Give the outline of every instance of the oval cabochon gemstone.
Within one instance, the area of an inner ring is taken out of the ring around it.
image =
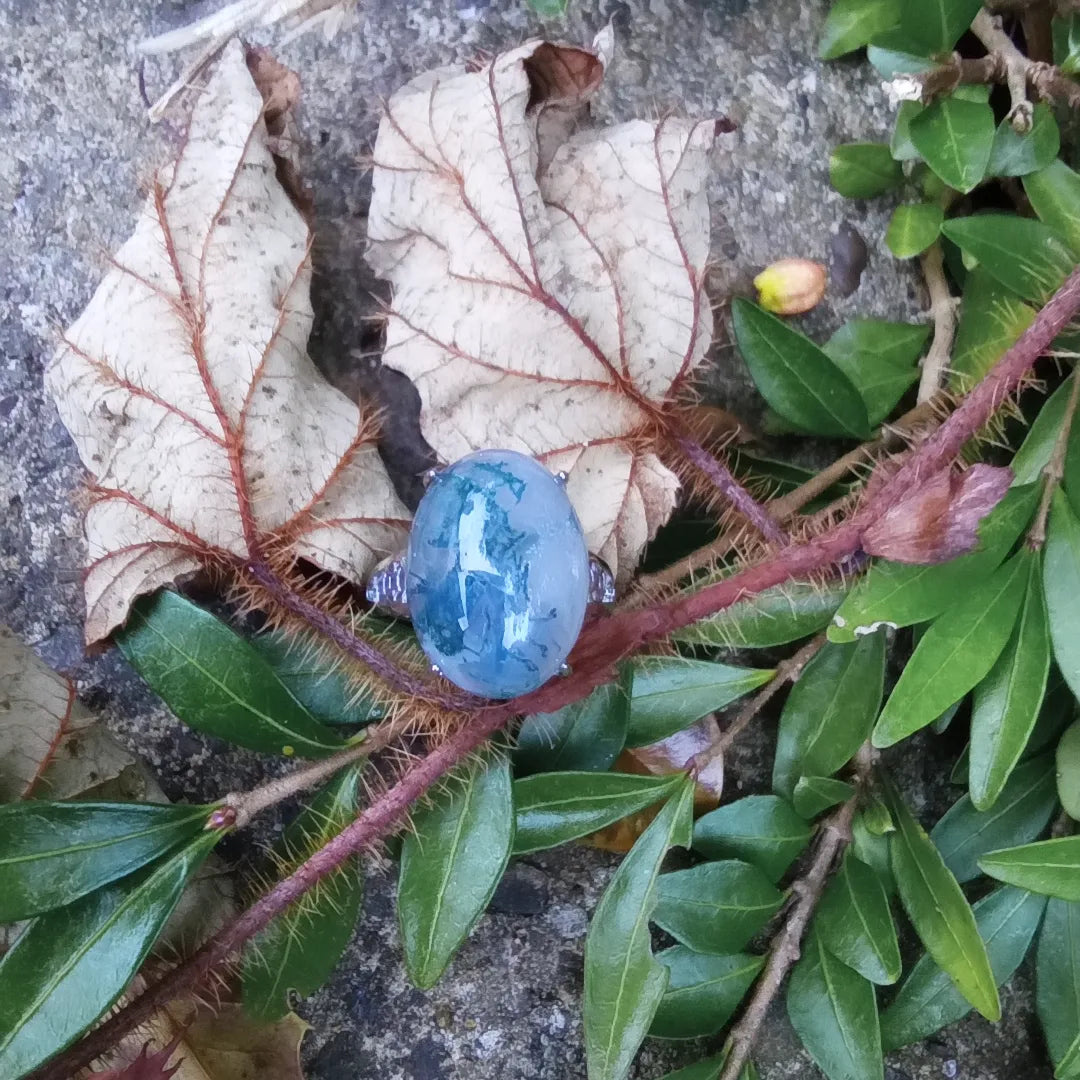
[[[580,524],[561,483],[536,460],[512,451],[486,450],[466,456],[435,476],[416,510],[408,547],[407,597],[413,625],[424,652],[449,680],[466,690],[486,697],[507,699],[538,688],[559,671],[580,633],[588,601],[589,555]]]

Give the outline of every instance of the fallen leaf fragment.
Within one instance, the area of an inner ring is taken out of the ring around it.
[[[357,581],[383,556],[400,546],[409,514],[397,498],[378,455],[373,431],[356,404],[325,382],[305,352],[311,326],[309,225],[279,178],[266,112],[277,129],[289,104],[288,82],[279,70],[267,81],[265,55],[256,66],[274,97],[265,104],[237,42],[231,42],[196,101],[180,158],[155,183],[138,223],[81,317],[70,327],[46,374],[46,384],[93,480],[93,503],[87,513],[86,638],[93,643],[123,622],[134,599],[207,564],[298,556]]]
[[[672,118],[574,130],[602,76],[610,42],[605,38],[591,51],[532,41],[477,68],[443,69],[418,77],[392,96],[377,138],[367,256],[374,270],[394,285],[384,361],[412,378],[422,398],[422,433],[446,462],[486,446],[518,450],[570,475],[567,488],[591,546],[624,581],[634,569],[644,545],[674,508],[679,482],[651,448],[673,401],[712,341],[713,318],[702,284],[710,239],[706,183],[717,124]]]

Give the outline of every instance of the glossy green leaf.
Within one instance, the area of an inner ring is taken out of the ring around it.
[[[1062,491],[1058,489],[1053,496],[1044,555],[1044,591],[1054,658],[1064,679],[1075,696],[1080,696],[1080,605],[1076,602],[1080,594],[1080,522]]]
[[[892,47],[893,43],[898,43],[899,35],[895,32],[887,32],[878,38],[883,44],[872,44],[867,47],[867,59],[883,79],[890,80],[901,74],[914,74],[930,70],[935,65],[925,56],[921,56],[897,47]]]
[[[126,626],[114,638],[128,662],[181,720],[195,729],[253,750],[288,756],[323,757],[347,745],[336,732],[318,721],[293,695],[254,646],[208,612],[170,590],[136,601]]]
[[[813,927],[804,944],[801,958],[793,969],[786,996],[788,1017],[805,1048],[829,1080],[882,1080],[883,1070],[877,1006],[873,984],[832,955],[824,944],[821,936]]]
[[[1080,721],[1073,723],[1063,734],[1057,747],[1055,758],[1056,768],[1056,788],[1058,796],[1066,813],[1075,820],[1080,820]]]
[[[676,639],[687,643],[741,649],[772,647],[804,638],[826,627],[850,586],[846,582],[796,583],[770,588],[736,603],[711,617],[700,621],[676,633]],[[700,588],[703,582],[694,585],[694,589]]]
[[[0,806],[0,924],[18,921],[65,905],[128,874],[200,834],[213,807],[127,803],[64,802],[56,803],[34,801]]]
[[[951,389],[965,392],[982,379],[1034,320],[1036,312],[980,267],[969,274],[965,282],[958,327],[950,365],[949,384]]]
[[[886,243],[892,254],[901,259],[912,258],[920,254],[937,240],[944,218],[944,212],[940,205],[928,202],[899,205],[894,211],[886,233]]]
[[[1080,175],[1059,159],[1046,167],[1023,178],[1024,190],[1035,212],[1041,221],[1062,237],[1075,254],[1080,254]]]
[[[829,10],[818,46],[818,56],[824,60],[834,59],[868,44],[874,37],[898,24],[900,3],[896,0],[836,0]]]
[[[986,810],[995,804],[1015,766],[1023,754],[1035,725],[1044,698],[1050,666],[1050,639],[1042,581],[1042,557],[1036,552],[1029,560],[1029,574],[1019,614],[1007,644],[988,674],[975,689],[972,710],[970,756],[968,778],[972,801],[977,809]]]
[[[513,787],[516,827],[512,853],[518,855],[557,846],[588,835],[625,817],[643,810],[670,795],[683,781],[682,774],[660,777],[644,776],[621,773],[562,772],[539,774],[515,781]]]
[[[890,746],[936,720],[944,711],[970,691],[990,670],[1008,642],[1024,596],[1032,553],[1025,548],[982,582],[973,586],[935,621],[923,636],[903,671],[874,728],[872,739],[876,747]]]
[[[649,657],[634,661],[633,689],[626,743],[632,747],[651,744],[686,727],[704,715],[724,707],[767,682],[773,677],[774,670],[736,667],[724,664],[673,657]]]
[[[619,681],[600,686],[589,696],[554,713],[533,715],[526,718],[520,728],[513,757],[515,769],[519,775],[561,770],[604,772],[614,764],[626,741],[633,673],[631,666],[627,664]]]
[[[940,614],[999,566],[1029,521],[1038,502],[1040,485],[1033,483],[1023,487],[1014,487],[978,527],[979,545],[972,553],[942,564],[923,566],[878,560],[856,585],[836,613],[828,631],[829,641],[851,642],[885,624],[895,628],[924,622]]]
[[[919,937],[936,963],[946,971],[961,994],[986,1018],[996,1022],[1001,1016],[1000,1002],[986,950],[978,931],[973,913],[956,880],[927,834],[915,819],[891,782],[884,780],[883,790],[897,830],[890,837],[892,875],[905,910]]]
[[[813,776],[804,776],[799,778],[792,793],[792,805],[800,816],[808,820],[815,818],[825,810],[844,802],[855,794],[855,789],[849,783],[827,777]]]
[[[687,847],[690,841],[694,784],[688,781],[680,787],[634,845],[615,872],[593,916],[586,939],[583,1022],[589,1080],[620,1080],[626,1075],[668,986],[668,969],[653,957],[648,922],[656,901],[656,882],[665,853],[672,846]]]
[[[290,1011],[289,990],[305,997],[315,992],[331,975],[349,943],[357,922],[363,892],[360,861],[354,856],[308,891],[302,901],[288,908],[245,946],[241,974],[244,1012],[267,1025],[281,1019]],[[356,817],[358,786],[362,767],[354,764],[334,777],[289,825],[275,848],[275,860],[279,877],[291,872],[339,833]]]
[[[978,860],[979,869],[996,879],[1020,888],[1070,901],[1080,901],[1080,835],[1073,835],[1012,847],[985,855]]]
[[[208,831],[176,853],[122,881],[103,887],[62,909],[37,917],[0,960],[0,1080],[16,1080],[71,1043],[117,1001],[146,957],[189,880],[221,833]]]
[[[900,164],[893,159],[888,146],[881,143],[852,143],[835,146],[831,154],[829,164],[830,183],[838,193],[849,198],[867,198],[879,195],[899,185],[904,178]]]
[[[423,989],[434,985],[487,906],[505,868],[513,844],[514,816],[509,766],[504,757],[494,756],[473,763],[466,777],[450,782],[434,803],[414,813],[412,831],[407,834],[402,849],[398,894],[398,912],[407,969],[412,982]]]
[[[848,852],[823,896],[814,922],[825,946],[831,953],[871,982],[883,985],[893,984],[902,972],[899,946],[887,894],[876,871]]]
[[[662,874],[657,881],[657,905],[653,914],[653,921],[683,945],[699,953],[732,954],[744,948],[754,935],[760,931],[783,903],[783,896],[756,866],[736,860],[703,863],[688,869]]]
[[[890,144],[890,150],[894,158],[899,161],[917,160],[920,156],[910,137],[910,122],[924,111],[925,107],[921,102],[909,101],[903,101],[899,107]]]
[[[1062,1080],[1073,1080],[1080,1071],[1080,903],[1052,899],[1048,904],[1039,937],[1036,965],[1036,1006],[1051,1058],[1055,1065],[1054,1075]]]
[[[996,132],[987,170],[987,176],[1006,177],[1020,177],[1048,167],[1056,160],[1060,147],[1060,133],[1052,112],[1046,104],[1035,104],[1033,124],[1030,131],[1025,134],[1018,134],[1007,117],[1001,121]]]
[[[693,847],[708,859],[740,859],[756,866],[772,881],[777,881],[806,846],[812,833],[808,824],[800,818],[786,801],[778,796],[758,795],[743,798],[705,814],[694,824]]]
[[[919,154],[939,178],[950,187],[965,193],[970,191],[981,182],[986,174],[995,135],[994,115],[989,105],[963,100],[952,94],[938,99],[909,121],[909,138]]]
[[[884,1049],[888,1052],[926,1038],[944,1027],[961,1019],[971,1011],[971,1005],[955,988],[949,976],[927,955],[923,955],[916,963],[889,1006],[881,1015],[881,1030]],[[1046,905],[1045,897],[1004,886],[975,903],[973,909],[979,933],[986,946],[994,979],[999,987],[1009,980],[1024,958],[1038,927]]]
[[[889,837],[893,831],[891,817],[880,803],[875,803],[855,814],[852,825],[852,843],[850,849],[853,855],[873,869],[886,892],[891,898],[895,893],[895,884],[892,877]],[[874,820],[873,807],[881,807],[889,821],[889,830],[883,833],[878,830],[879,822]]]
[[[656,958],[669,971],[669,980],[649,1030],[650,1036],[668,1039],[689,1039],[715,1034],[726,1024],[753,983],[764,964],[764,958],[745,954],[729,955],[703,955],[678,944],[658,954]]]
[[[970,25],[980,7],[979,0],[904,0],[899,30],[895,33],[895,41],[919,56],[927,56],[950,51]]]
[[[980,875],[978,860],[982,856],[997,849],[1025,843],[1034,839],[1045,829],[1056,807],[1055,789],[1052,764],[1048,756],[1041,756],[1018,767],[1004,787],[999,798],[989,810],[979,811],[966,795],[953,805],[932,830],[930,835],[951,872],[962,884]]]
[[[810,434],[861,439],[869,435],[869,421],[862,397],[850,380],[817,345],[776,317],[744,299],[736,298],[732,303],[733,326],[739,349],[761,394],[773,409],[796,427]]]
[[[1045,303],[1060,286],[1075,264],[1074,256],[1058,234],[1042,222],[1007,214],[992,213],[948,220],[942,227],[942,233],[959,246],[964,253],[977,260],[987,273],[1024,299],[1040,304]]]
[[[811,659],[790,692],[781,715],[773,771],[773,787],[776,792],[790,798],[800,775],[829,777],[848,762],[869,735],[881,704],[885,664],[885,634],[877,633],[864,636],[854,643],[841,645],[828,643]]]
[[[1031,485],[1039,480],[1051,456],[1060,431],[1071,386],[1071,378],[1064,381],[1045,401],[1033,421],[1019,449],[1014,456],[1011,466],[1014,474],[1014,486]]]

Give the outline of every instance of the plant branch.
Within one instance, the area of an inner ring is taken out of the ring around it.
[[[1042,472],[1043,484],[1039,507],[1027,537],[1027,546],[1033,550],[1040,550],[1045,542],[1048,517],[1054,493],[1064,477],[1069,438],[1080,399],[1080,378],[1075,371],[1071,377],[1072,383],[1063,416],[1061,428],[1058,433],[1049,459]]]
[[[950,362],[957,324],[956,307],[944,271],[944,255],[940,241],[935,241],[922,255],[920,262],[930,297],[930,311],[933,321],[933,339],[923,363],[917,400],[920,404],[929,400],[938,392]]]
[[[1033,110],[1027,95],[1027,72],[1031,62],[1017,47],[1012,40],[1002,29],[1000,17],[993,16],[984,8],[977,13],[970,28],[990,55],[999,55],[1006,68],[1006,83],[1010,96],[1010,109],[1007,117],[1017,134],[1025,134],[1030,131],[1033,120]]]

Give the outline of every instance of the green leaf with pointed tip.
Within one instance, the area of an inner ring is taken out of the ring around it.
[[[969,192],[981,182],[986,174],[995,136],[994,114],[989,105],[964,100],[952,95],[938,99],[909,121],[909,136],[912,144],[936,175],[948,186],[964,193]]]
[[[115,635],[116,643],[129,663],[181,720],[195,729],[252,750],[288,756],[323,758],[347,745],[336,732],[318,721],[294,696],[254,646],[208,612],[170,590],[136,601],[126,626]]]
[[[922,253],[937,240],[944,218],[944,211],[940,205],[928,202],[902,204],[894,210],[886,234],[886,243],[893,255],[902,259],[912,258]]]
[[[1000,848],[1026,843],[1034,839],[1044,830],[1056,808],[1055,788],[1052,764],[1049,756],[1041,756],[1018,767],[1004,787],[1000,797],[991,809],[979,812],[968,795],[963,797],[944,815],[931,832],[931,838],[941,853],[946,865],[961,883],[974,879],[980,873],[978,861],[981,856]]]
[[[315,992],[332,975],[352,936],[358,919],[363,890],[359,858],[354,856],[314,885],[301,900],[277,917],[244,947],[241,974],[244,1012],[267,1025],[281,1019],[290,1011],[289,990],[305,997]],[[363,767],[357,764],[345,769],[318,792],[307,807],[289,825],[274,848],[278,877],[285,877],[338,834],[356,817],[358,784]]]
[[[663,777],[642,776],[623,773],[560,772],[539,774],[515,781],[513,787],[516,827],[512,854],[517,855],[550,848],[588,835],[629,815],[643,810],[670,795],[683,779],[681,773]]]
[[[1065,495],[1059,489],[1054,492],[1044,553],[1044,589],[1053,653],[1060,672],[1074,695],[1080,696],[1080,607],[1076,602],[1080,592],[1080,521],[1074,513]]]
[[[977,809],[985,810],[993,806],[1028,744],[1044,699],[1050,667],[1050,638],[1043,590],[1041,553],[1036,552],[1029,560],[1029,574],[1020,611],[1008,643],[990,671],[975,689],[972,710],[970,754],[968,777],[972,801]]]
[[[888,1052],[926,1038],[944,1027],[961,1019],[971,1011],[971,1005],[955,988],[949,976],[927,955],[923,955],[916,963],[889,1006],[881,1015],[881,1030],[884,1049]],[[979,933],[986,946],[994,979],[999,987],[1007,982],[1022,962],[1034,937],[1046,906],[1045,897],[1004,886],[975,903],[973,911]]]
[[[807,823],[799,817],[787,802],[777,796],[757,795],[743,798],[705,814],[694,824],[693,848],[709,859],[737,858],[755,865],[772,881],[777,881],[809,842],[811,830]]]
[[[625,1076],[647,1032],[668,985],[668,971],[652,954],[648,922],[656,902],[656,883],[664,856],[671,846],[687,847],[690,841],[694,784],[686,780],[634,845],[615,872],[593,916],[586,939],[583,1024],[590,1080],[620,1080]]]
[[[1066,813],[1075,820],[1080,820],[1080,721],[1073,723],[1063,734],[1058,744],[1055,756],[1056,770],[1056,788],[1059,798]]]
[[[815,921],[815,925],[825,946],[831,953],[865,978],[879,985],[891,985],[901,973],[899,946],[886,892],[876,872],[849,852],[845,858],[822,898]]]
[[[990,670],[1008,642],[1022,602],[1033,554],[1024,548],[982,583],[976,585],[935,621],[923,636],[903,671],[879,718],[872,735],[874,746],[890,746],[933,722],[950,706],[965,696]]]
[[[931,957],[946,971],[961,994],[987,1019],[996,1022],[1001,1016],[1000,1002],[986,950],[978,931],[973,913],[956,880],[927,834],[915,819],[891,782],[883,778],[883,791],[896,827],[890,838],[892,875],[908,917]]]
[[[774,676],[774,670],[736,667],[724,664],[673,657],[650,657],[633,661],[634,677],[626,744],[633,747],[651,744],[686,727],[701,717],[721,708],[760,687]]]
[[[422,808],[413,816],[413,828],[403,843],[398,888],[398,912],[407,970],[414,984],[425,989],[434,985],[487,906],[505,868],[513,842],[515,820],[508,760],[498,754],[473,762],[465,777],[450,782],[433,804]]]
[[[753,983],[764,964],[764,958],[745,954],[729,955],[703,955],[678,944],[659,953],[656,958],[669,972],[668,984],[649,1029],[650,1036],[667,1039],[689,1039],[715,1034],[726,1024]]]
[[[895,40],[913,53],[922,56],[930,56],[951,50],[970,25],[981,6],[979,0],[904,0],[899,28],[895,35]]]
[[[773,789],[789,799],[800,775],[830,776],[848,762],[869,735],[881,704],[885,665],[885,635],[879,633],[864,636],[852,644],[838,645],[829,642],[811,659],[792,688],[781,715],[773,772]]]
[[[1051,1058],[1055,1065],[1054,1075],[1062,1080],[1072,1080],[1080,1071],[1080,904],[1053,899],[1048,904],[1039,937],[1036,965],[1036,1006]]]
[[[1063,238],[1075,254],[1080,254],[1080,175],[1059,159],[1043,169],[1025,176],[1022,181],[1026,195],[1039,219]]]
[[[798,815],[808,820],[815,818],[825,810],[844,802],[855,794],[855,788],[847,782],[819,776],[799,777],[792,794],[792,803]]]
[[[997,880],[1038,893],[1070,901],[1080,901],[1080,834],[1052,839],[994,851],[980,858],[978,864],[981,870]]]
[[[199,836],[213,807],[130,803],[32,802],[0,806],[0,924],[18,921],[63,906],[142,867],[183,842]]]
[[[780,908],[784,898],[757,867],[735,860],[703,863],[690,868],[660,875],[657,884],[657,903],[652,920],[683,945],[700,953],[731,954],[740,951]]]
[[[942,227],[942,233],[959,246],[965,254],[975,259],[991,276],[1026,300],[1041,304],[1049,300],[1075,266],[1075,258],[1060,235],[1042,222],[1007,214],[992,214],[950,219]]]
[[[17,1080],[70,1044],[116,1002],[145,959],[193,873],[222,834],[206,831],[179,851],[125,879],[94,891],[64,908],[35,918],[0,960],[0,1080]]]
[[[826,18],[818,48],[818,55],[823,60],[835,59],[868,44],[877,35],[894,27],[899,22],[900,6],[898,0],[835,0]]]
[[[1034,320],[1036,312],[997,281],[980,266],[969,274],[965,282],[958,327],[950,364],[949,385],[951,389],[965,392],[982,379]]]
[[[879,195],[899,185],[903,179],[902,167],[893,158],[887,145],[880,143],[853,143],[837,145],[831,153],[829,164],[830,182],[838,193],[849,198],[867,198]]]
[[[925,106],[921,102],[905,101],[900,104],[890,144],[890,149],[893,156],[897,161],[917,160],[920,156],[910,137],[910,127],[911,121],[925,110]]]
[[[996,131],[987,172],[987,176],[1006,177],[1020,177],[1048,167],[1056,160],[1060,147],[1060,133],[1052,112],[1046,104],[1035,104],[1032,128],[1025,134],[1018,134],[1007,117],[1001,121]]]
[[[732,303],[733,326],[739,349],[761,394],[774,410],[802,431],[823,436],[863,439],[870,433],[866,407],[858,390],[821,348],[773,315],[744,299],[736,298]]]
[[[1038,481],[1050,459],[1062,424],[1071,387],[1071,377],[1063,382],[1045,401],[1033,421],[1018,451],[1014,456],[1011,466],[1014,474],[1013,486],[1030,485]]]
[[[787,1013],[792,1025],[809,1054],[830,1080],[881,1080],[883,1069],[877,1006],[873,984],[832,955],[825,946],[820,934],[812,928],[804,945],[801,958],[793,969],[786,996]]]
[[[890,829],[885,834],[876,829],[879,823],[873,820],[873,815],[868,808],[857,813],[852,824],[852,840],[851,851],[861,861],[873,869],[886,892],[890,897],[895,894],[895,884],[892,877],[889,837],[892,831],[891,817],[889,821]]]

